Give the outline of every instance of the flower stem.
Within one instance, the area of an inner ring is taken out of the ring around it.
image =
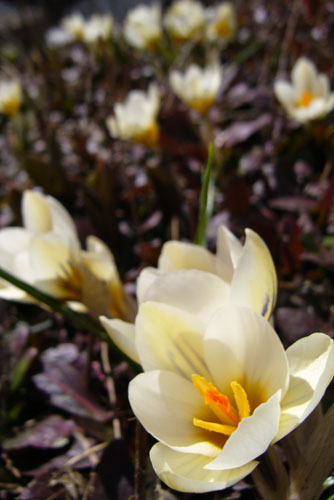
[[[289,484],[287,472],[275,447],[274,446],[270,446],[265,454],[261,458],[260,465],[252,472],[252,477],[256,487],[261,496],[266,500],[288,500],[288,488]],[[293,500],[298,500],[297,498]]]

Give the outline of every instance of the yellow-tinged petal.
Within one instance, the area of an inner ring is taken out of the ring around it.
[[[298,425],[310,414],[320,401],[327,387],[331,381],[334,375],[334,342],[329,336],[322,333],[313,333],[313,334],[299,340],[289,347],[286,352],[290,371],[290,384],[287,392],[281,403],[282,411],[279,431],[274,441],[277,441],[293,430]]]
[[[215,257],[206,249],[194,244],[175,241],[170,241],[164,244],[159,258],[158,267],[163,271],[173,271],[183,269],[195,269],[213,273],[215,273]]]
[[[52,220],[51,213],[49,205],[45,196],[40,193],[29,190],[26,190],[23,195],[22,202],[22,213],[23,223],[26,229],[33,232],[37,233],[41,233],[48,232],[52,230]]]
[[[124,352],[128,357],[134,361],[139,364],[140,362],[135,343],[135,328],[134,324],[130,323],[117,319],[111,319],[101,316],[100,320],[105,329],[112,340],[120,350]]]
[[[277,278],[274,264],[270,253],[266,245],[259,235],[250,229],[246,229],[246,241],[233,276],[231,287],[231,302],[238,305],[242,305],[250,307],[267,318],[270,318],[276,302],[277,288]]]
[[[203,333],[201,324],[195,316],[175,307],[170,306],[166,304],[154,302],[146,302],[140,306],[138,314],[136,318],[136,345],[141,364],[145,371],[157,369],[163,369],[175,372],[189,379],[193,373],[199,373],[207,377],[208,373],[203,356]]]
[[[186,453],[200,453],[213,458],[217,455],[226,439],[223,435],[209,432],[193,425],[193,419],[195,415],[206,421],[212,412],[203,405],[203,400],[190,381],[179,375],[168,371],[155,370],[140,374],[131,381],[129,387],[129,401],[135,414],[147,431],[164,444]]]
[[[175,451],[160,443],[156,443],[152,448],[150,452],[150,456],[154,470],[157,474],[169,487],[179,491],[186,492],[201,493],[224,489],[236,483],[247,475],[251,473],[258,464],[256,461],[252,461],[242,467],[229,470],[219,471],[208,470],[204,467],[210,462],[211,458],[202,455],[186,454]]]

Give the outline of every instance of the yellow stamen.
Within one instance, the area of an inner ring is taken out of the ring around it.
[[[249,416],[250,416],[250,407],[248,399],[246,392],[243,388],[238,382],[234,381],[231,384],[231,386],[238,411],[240,420]]]
[[[209,407],[220,422],[211,422],[193,417],[193,425],[200,428],[229,436],[235,431],[239,423],[242,419],[250,416],[251,412],[249,401],[246,392],[242,386],[236,381],[231,381],[231,387],[236,404],[236,408],[231,404],[228,397],[220,392],[213,384],[200,375],[196,374],[192,376],[192,380],[195,387],[204,399],[204,403]]]
[[[204,421],[200,419],[198,419],[194,417],[193,420],[193,424],[198,427],[202,428],[209,431],[213,431],[222,434],[229,436],[236,430],[236,426],[230,426],[222,424]]]
[[[219,390],[211,383],[207,381],[204,377],[197,375],[193,375],[192,380],[195,387],[200,393],[204,399],[205,404],[209,406],[210,408],[223,424],[230,425],[237,425],[239,421],[238,414],[236,410],[230,403],[228,397],[219,392]]]
[[[215,28],[217,35],[223,38],[224,38],[230,35],[230,27],[229,25],[226,21],[222,20],[216,24]]]
[[[300,107],[305,107],[309,105],[313,99],[313,96],[311,92],[307,90],[303,91],[299,100],[297,103],[297,106]]]

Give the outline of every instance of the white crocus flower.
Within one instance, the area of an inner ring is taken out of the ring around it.
[[[82,250],[73,221],[63,206],[55,198],[32,191],[25,191],[22,201],[22,210],[23,228],[15,227],[4,228],[0,232],[0,266],[18,278],[55,297],[69,302],[78,309],[87,309],[96,316],[102,313],[129,320],[134,316],[132,299],[124,292],[112,254],[103,242],[91,235],[87,239],[87,250]],[[5,281],[0,280],[0,297],[9,300],[32,301],[29,295]]]
[[[136,322],[137,326],[136,345],[144,372],[130,382],[129,399],[133,411],[146,430],[158,440],[151,450],[150,457],[156,473],[171,488],[186,492],[203,492],[223,489],[237,482],[251,472],[258,464],[257,459],[274,443],[289,433],[309,415],[321,399],[334,374],[334,343],[330,337],[322,333],[315,333],[299,340],[285,351],[276,333],[265,318],[249,307],[229,306],[218,309],[205,326],[199,323],[196,316],[169,305],[147,301],[140,307]]]
[[[205,12],[201,3],[194,0],[176,0],[171,6],[165,14],[163,23],[168,34],[174,41],[185,41],[198,38],[204,32]]]
[[[243,247],[237,238],[225,227],[220,225],[217,237],[217,251],[216,255],[202,247],[194,244],[176,241],[168,241],[163,247],[158,264],[158,269],[149,267],[144,269],[140,274],[137,284],[137,296],[139,305],[150,300],[178,308],[182,311],[186,311],[197,316],[199,322],[204,323],[220,307],[227,304],[235,304],[249,306],[267,318],[271,316],[276,301],[277,285],[277,279],[274,265],[269,250],[261,238],[252,230],[246,228],[246,240]],[[137,332],[135,324],[114,319],[100,318],[103,324],[114,343],[132,359],[140,364],[137,349],[136,338]]]
[[[64,30],[71,35],[72,39],[79,41],[83,41],[84,37],[85,27],[85,19],[81,13],[74,13],[66,17],[62,20],[61,25]]]
[[[329,81],[326,75],[318,73],[316,68],[312,62],[305,58],[299,58],[291,72],[292,85],[284,80],[279,80],[275,83],[274,90],[276,96],[289,116],[302,123],[304,123],[324,117],[330,111],[334,108],[334,93],[330,93]]]
[[[176,70],[171,71],[170,76],[170,83],[173,90],[177,96],[191,108],[195,109],[198,113],[205,114],[210,108],[216,99],[222,80],[222,67],[216,64],[202,69],[202,68],[194,64],[189,67],[185,73],[182,73]]]
[[[158,88],[156,84],[152,83],[146,93],[140,90],[134,90],[129,93],[124,103],[116,103],[114,109],[114,117],[107,118],[107,123],[110,133],[113,137],[134,141],[152,147],[156,145],[159,139],[159,129],[157,121],[157,116],[159,111],[160,99]]]
[[[226,2],[213,7],[206,10],[206,15],[207,19],[206,26],[206,36],[208,40],[213,41],[221,40],[227,43],[235,34],[237,26],[236,13],[233,4]]]
[[[161,8],[159,4],[146,5],[142,4],[129,11],[126,17],[124,27],[124,35],[127,42],[134,47],[141,50],[149,50],[154,49],[156,45],[160,42],[162,37],[161,14]]]
[[[14,115],[19,109],[21,105],[22,99],[22,88],[20,83],[16,78],[11,80],[4,80],[0,81],[0,113],[7,115]]]
[[[83,40],[87,43],[94,43],[100,40],[106,41],[111,38],[112,29],[113,25],[113,17],[110,15],[102,15],[94,14],[86,23],[84,29]]]

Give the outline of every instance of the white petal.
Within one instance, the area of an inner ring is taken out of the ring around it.
[[[148,287],[144,296],[144,301],[152,301],[164,303],[178,308],[195,315],[199,317],[203,324],[207,323],[214,312],[220,307],[228,303],[230,288],[225,282],[213,274],[195,270],[181,270],[163,274],[155,279],[153,283]]]
[[[224,280],[228,283],[230,283],[232,279],[234,270],[241,255],[242,251],[242,246],[238,239],[234,235],[229,229],[224,226],[219,226],[217,234],[217,245],[216,264],[217,274]]]
[[[284,395],[287,389],[288,381],[288,364],[284,349],[276,333],[267,320],[250,308],[228,306],[217,311],[210,322],[205,333],[204,342],[205,359],[212,375],[214,382],[223,393],[232,397],[230,383],[235,380],[243,386],[251,400],[252,407],[252,398],[259,403],[265,401],[280,389]]]
[[[190,379],[193,373],[197,373],[207,377],[208,373],[203,356],[203,332],[199,320],[195,317],[177,308],[165,304],[154,302],[145,302],[140,306],[136,321],[136,345],[142,367],[145,371],[157,369],[170,370]]]
[[[80,248],[80,243],[78,239],[76,228],[72,218],[63,205],[56,199],[51,196],[46,196],[46,199],[50,208],[52,220],[52,231],[63,238],[67,240],[71,246],[77,250]]]
[[[213,461],[206,465],[206,469],[213,470],[224,470],[243,466],[256,458],[266,451],[277,432],[281,413],[280,406],[281,392],[279,389],[269,400],[258,407],[257,407],[252,416],[242,419],[237,428],[229,438],[226,443],[221,452]]]
[[[32,266],[36,274],[36,279],[43,279],[43,280],[60,277],[63,274],[71,260],[72,254],[70,247],[60,238],[58,238],[55,234],[49,233],[34,238],[31,244],[30,254]]]
[[[277,287],[277,278],[274,264],[270,253],[264,241],[252,230],[246,228],[246,241],[244,246],[233,277],[231,287],[231,302],[235,304],[247,306],[252,308],[267,318],[269,318],[276,303]]]
[[[212,434],[193,425],[193,416],[208,416],[208,412],[204,406],[202,398],[194,387],[192,383],[175,373],[157,370],[143,373],[136,376],[129,384],[129,401],[135,414],[147,431],[160,441],[169,446],[187,453],[200,453],[214,458],[219,452],[222,447],[209,440]]]
[[[52,230],[52,220],[51,215],[50,208],[45,196],[40,193],[28,190],[24,192],[22,200],[22,212],[23,224],[25,228],[32,232],[41,233],[48,232]]]
[[[176,241],[169,241],[163,245],[158,264],[159,269],[166,271],[171,271],[183,269],[195,269],[213,273],[215,274],[215,259],[214,255],[204,248],[194,244]]]
[[[201,493],[223,489],[231,486],[252,472],[259,462],[253,461],[242,467],[230,470],[218,471],[206,470],[205,467],[211,459],[202,455],[187,454],[175,451],[160,443],[156,443],[152,448],[150,452],[150,457],[154,469],[159,478],[170,487],[178,491],[186,492]]]
[[[276,96],[276,97],[284,107],[288,109],[295,106],[296,100],[296,91],[293,86],[289,83],[283,80],[279,80],[275,82],[274,87],[274,92]]]
[[[162,274],[162,271],[152,267],[147,267],[142,270],[139,275],[137,281],[136,287],[136,291],[137,299],[139,304],[145,301],[145,294],[150,285],[154,282],[156,278]]]
[[[0,231],[0,257],[2,260],[5,256],[10,257],[14,257],[17,253],[27,249],[30,243],[32,237],[32,233],[23,228],[15,227],[8,227],[10,228],[5,228]]]
[[[134,324],[130,323],[117,319],[110,319],[101,315],[100,320],[110,337],[117,347],[122,351],[131,359],[137,363],[140,363],[135,343],[135,328]]]
[[[287,392],[281,403],[282,410],[282,414],[279,431],[275,441],[280,439],[290,432],[310,414],[320,401],[334,374],[334,344],[332,339],[327,335],[320,333],[315,333],[299,340],[289,347],[286,352],[288,360],[290,372],[290,384]]]
[[[316,68],[312,62],[306,58],[302,57],[298,59],[298,60],[292,70],[291,75],[291,79],[295,88],[299,91],[303,91],[308,90],[313,94],[316,89],[317,73],[318,75]]]

